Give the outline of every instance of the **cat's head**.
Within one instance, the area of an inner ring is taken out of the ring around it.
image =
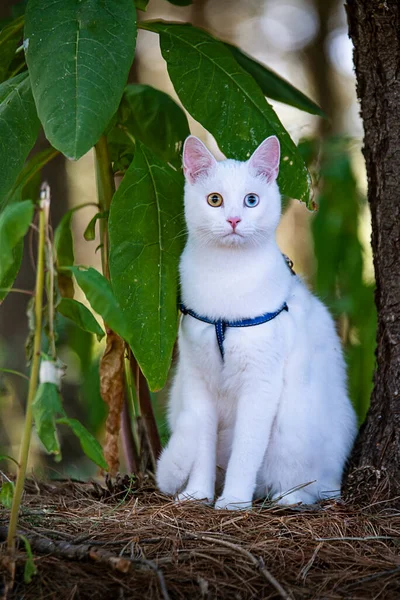
[[[269,137],[256,149],[248,161],[242,162],[230,159],[218,162],[201,141],[194,136],[189,136],[185,141],[183,153],[183,164],[186,181],[185,188],[185,214],[189,235],[204,244],[230,247],[246,245],[261,245],[273,235],[279,222],[281,211],[281,203],[279,190],[276,180],[278,175],[280,155],[280,145],[277,136]]]

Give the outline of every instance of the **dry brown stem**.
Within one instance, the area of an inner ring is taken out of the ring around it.
[[[106,437],[104,447],[104,455],[109,467],[109,471],[113,476],[117,473],[119,466],[119,452],[118,445],[121,417],[121,413],[125,396],[125,380],[124,359],[125,345],[123,340],[111,330],[107,328],[107,335],[106,348],[100,363],[100,389],[103,400],[108,404],[109,410],[106,422]]]

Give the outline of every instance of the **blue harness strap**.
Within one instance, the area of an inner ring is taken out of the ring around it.
[[[199,315],[194,311],[187,308],[182,304],[178,305],[183,315],[189,315],[198,320],[215,326],[216,337],[222,359],[224,359],[224,347],[223,345],[225,337],[225,332],[227,327],[249,327],[259,325],[270,321],[279,315],[283,311],[288,311],[289,309],[285,301],[282,306],[276,312],[264,314],[254,318],[232,321],[220,319],[214,320]]]

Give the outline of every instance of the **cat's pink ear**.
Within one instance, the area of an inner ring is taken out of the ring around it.
[[[185,175],[189,182],[193,184],[199,177],[206,176],[211,174],[216,165],[216,160],[203,143],[196,136],[189,136],[184,143],[183,154],[183,166]]]
[[[270,136],[261,143],[259,147],[255,150],[248,163],[251,173],[256,176],[260,175],[265,177],[269,183],[274,181],[278,177],[280,157],[280,144],[278,138],[275,136]]]

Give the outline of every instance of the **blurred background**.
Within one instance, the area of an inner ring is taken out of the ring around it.
[[[237,46],[276,72],[318,103],[328,116],[326,121],[277,102],[272,103],[281,121],[301,150],[313,176],[314,198],[320,210],[312,213],[300,202],[288,199],[277,237],[282,251],[292,259],[295,270],[331,309],[344,344],[348,366],[350,394],[361,423],[368,408],[373,376],[376,322],[373,294],[374,283],[370,238],[370,217],[366,198],[366,178],[361,150],[363,133],[356,96],[351,43],[348,37],[345,9],[342,0],[197,0],[189,7],[174,6],[163,0],[150,0],[146,13],[139,11],[139,19],[160,19],[190,22]],[[92,337],[60,317],[57,328],[59,356],[68,366],[62,393],[69,417],[78,418],[101,440],[106,412],[99,393],[98,362],[104,347]],[[75,163],[59,156],[43,169],[42,178],[49,182],[52,192],[52,226],[56,226],[64,213],[71,207],[96,200],[93,153],[91,152]],[[28,331],[26,315],[28,296],[11,292],[0,308],[0,366],[27,373],[24,347]],[[17,458],[27,389],[26,381],[10,374],[0,378],[0,454]],[[70,438],[67,431],[62,431],[63,460],[59,463],[46,456],[35,437],[31,455],[31,468],[48,477],[70,476],[80,478],[92,475],[97,470],[83,455],[75,438]],[[129,81],[147,84],[169,93],[178,102],[166,70],[155,34],[139,30],[136,55]],[[100,268],[99,241],[86,242],[82,235],[95,210],[88,207],[74,213],[73,224],[76,263]],[[33,289],[34,271],[28,245],[15,288]],[[166,390],[153,397],[154,406],[162,437],[167,435],[164,413]],[[0,7],[0,21],[21,15],[21,2],[2,0]],[[189,117],[192,133],[202,138],[218,157],[222,158],[213,139],[199,124]],[[35,152],[47,146],[43,137],[34,148]]]

